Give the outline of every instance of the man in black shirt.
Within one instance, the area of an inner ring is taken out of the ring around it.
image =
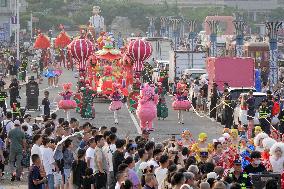
[[[115,179],[116,177],[116,175],[118,171],[118,166],[125,160],[124,156],[124,152],[125,140],[118,139],[120,140],[117,140],[115,144],[116,144],[116,148],[117,148],[115,152],[113,154],[113,168]]]
[[[244,168],[244,172],[248,174],[253,174],[266,172],[267,171],[265,167],[261,162],[261,153],[258,151],[253,151],[251,154],[251,163]]]

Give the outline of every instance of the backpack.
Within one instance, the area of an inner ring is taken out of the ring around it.
[[[2,129],[3,129],[1,133],[1,137],[3,141],[7,138],[7,130],[6,126],[11,122],[13,121],[9,120],[4,126],[4,121],[2,121]]]

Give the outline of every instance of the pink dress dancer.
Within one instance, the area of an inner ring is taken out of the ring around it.
[[[189,101],[187,96],[188,94],[185,89],[186,89],[186,84],[178,83],[177,86],[177,93],[175,94],[174,101],[172,104],[172,106],[174,110],[178,110],[178,123],[184,124],[183,119],[183,111],[190,109],[191,105],[191,102]]]
[[[153,131],[152,124],[153,120],[157,117],[157,108],[158,100],[159,96],[154,92],[154,87],[148,86],[150,85],[146,83],[145,85],[140,92],[140,98],[138,102],[138,106],[136,112],[137,115],[140,121],[140,126],[142,130],[146,130]]]
[[[63,99],[59,101],[58,105],[59,109],[63,109],[65,111],[67,120],[69,120],[70,114],[69,110],[74,109],[77,107],[77,104],[75,100],[71,100],[71,98],[73,94],[73,93],[70,89],[72,85],[71,83],[65,83],[67,84],[63,84],[63,87],[64,91],[59,94],[59,95],[63,97]]]
[[[122,96],[119,90],[119,85],[114,84],[113,86],[114,86],[115,91],[111,95],[110,97],[112,101],[109,107],[109,110],[114,112],[114,116],[115,124],[118,124],[118,112],[122,107],[123,104],[121,100],[122,100]]]

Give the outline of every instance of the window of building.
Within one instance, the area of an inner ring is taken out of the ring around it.
[[[0,7],[7,7],[7,0],[0,0]]]

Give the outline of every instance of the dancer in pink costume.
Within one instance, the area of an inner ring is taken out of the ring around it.
[[[71,100],[71,98],[73,94],[73,91],[72,93],[71,88],[72,84],[70,83],[66,83],[64,84],[63,85],[63,89],[64,91],[59,94],[59,95],[63,97],[63,99],[59,101],[58,105],[59,109],[61,109],[65,110],[67,120],[69,120],[70,114],[69,110],[74,109],[77,107],[77,104],[75,100]]]
[[[55,75],[54,78],[54,87],[58,87],[59,78],[60,76],[63,72],[61,68],[60,67],[59,63],[55,63],[55,67],[54,74]]]
[[[174,110],[178,110],[178,123],[180,124],[184,124],[183,119],[183,111],[190,109],[191,105],[191,103],[188,99],[187,94],[188,96],[188,93],[186,89],[186,84],[182,83],[179,82],[177,85],[177,93],[175,94],[174,103],[173,101],[172,106]]]
[[[136,113],[140,121],[140,126],[142,130],[148,130],[153,131],[152,125],[152,121],[157,117],[157,107],[159,95],[155,94],[155,88],[146,83],[140,92],[140,98],[138,102],[138,105]]]
[[[120,110],[123,104],[122,101],[123,95],[121,93],[120,89],[120,85],[115,83],[113,85],[114,92],[110,95],[110,97],[112,101],[109,107],[109,110],[114,112],[114,116],[115,124],[118,124],[118,110]]]

